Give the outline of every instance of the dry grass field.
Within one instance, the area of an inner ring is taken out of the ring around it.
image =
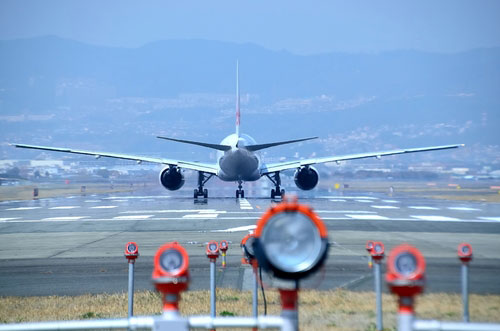
[[[127,317],[127,294],[102,294],[100,295],[34,297],[0,297],[0,322],[5,323],[50,320],[62,320]],[[373,292],[354,292],[343,290],[333,290],[329,291],[304,291],[300,293],[299,319],[302,330],[375,330],[375,310],[374,305],[375,297]],[[457,294],[426,294],[417,298],[416,310],[419,318],[461,321],[461,297]],[[249,316],[251,312],[251,293],[228,289],[217,289],[217,313],[222,316]],[[500,322],[500,295],[476,295],[472,294],[470,298],[470,315],[473,322]],[[190,291],[183,294],[180,309],[182,315],[207,315],[209,311],[209,291]],[[134,315],[153,315],[161,313],[161,300],[157,293],[146,291],[135,293]],[[396,322],[396,298],[389,294],[383,296],[384,318],[385,329],[394,330]],[[266,290],[268,314],[280,314],[279,294],[274,290]],[[264,308],[261,293],[259,296],[259,312],[263,314]]]

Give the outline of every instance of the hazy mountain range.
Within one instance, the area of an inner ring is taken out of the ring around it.
[[[0,152],[2,158],[26,157],[26,152],[7,146],[4,142],[18,142],[167,156],[206,160],[210,152],[202,153],[203,149],[160,141],[153,136],[160,135],[217,142],[234,130],[235,63],[240,62],[240,87],[242,95],[242,129],[261,142],[320,135],[318,142],[277,148],[275,153],[270,150],[267,155],[300,156],[340,154],[393,148],[458,143],[467,143],[467,148],[451,152],[401,157],[397,162],[442,161],[455,164],[500,164],[500,48],[482,49],[450,54],[428,53],[408,50],[371,54],[352,54],[340,53],[300,56],[284,51],[276,52],[254,45],[201,40],[180,40],[160,41],[137,48],[115,48],[90,45],[54,37],[43,37],[31,39],[0,41]],[[29,156],[42,157],[41,153],[31,152]]]

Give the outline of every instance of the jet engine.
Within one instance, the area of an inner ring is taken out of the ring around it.
[[[297,187],[303,190],[310,190],[314,188],[317,184],[319,179],[319,175],[317,170],[314,167],[308,166],[302,167],[296,170],[294,177],[294,180]]]
[[[160,181],[161,183],[166,189],[171,190],[177,190],[181,188],[184,184],[185,180],[180,168],[179,168],[175,166],[171,166],[164,168],[160,173]]]

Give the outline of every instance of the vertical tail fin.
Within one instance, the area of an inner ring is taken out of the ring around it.
[[[236,73],[236,134],[238,138],[240,135],[240,102],[239,83],[239,63],[237,60]]]

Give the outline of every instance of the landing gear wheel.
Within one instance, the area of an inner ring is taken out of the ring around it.
[[[198,190],[196,189],[194,189],[194,199],[197,199],[198,195]]]
[[[240,193],[239,195],[239,190],[236,190],[236,197],[238,200]]]
[[[281,189],[280,196],[281,194],[281,198],[283,198],[285,194],[285,190],[283,189]]]
[[[209,190],[205,189],[203,191],[203,196],[205,199],[208,198],[208,191]]]
[[[271,192],[271,199],[275,199],[275,197],[276,193],[274,189],[272,189]]]
[[[244,198],[244,190],[241,190],[240,193],[241,198]]]

